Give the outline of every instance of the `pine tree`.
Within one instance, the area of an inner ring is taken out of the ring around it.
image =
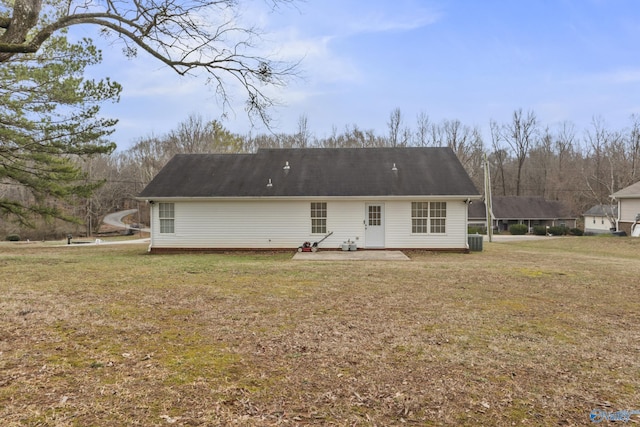
[[[103,138],[111,134],[117,121],[100,117],[100,104],[109,100],[118,102],[121,89],[120,85],[107,79],[98,81],[84,78],[85,67],[101,62],[101,52],[87,39],[71,44],[63,33],[50,37],[38,52],[15,56],[0,65],[0,214],[24,225],[31,225],[34,216],[53,217],[71,220],[60,202],[72,202],[76,197],[88,197],[101,182],[86,182],[77,161],[86,156],[111,153],[116,145]]]

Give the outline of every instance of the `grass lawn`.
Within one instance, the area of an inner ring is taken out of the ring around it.
[[[145,245],[54,247],[44,245],[0,244],[0,417],[3,426],[216,426],[325,425],[348,426],[431,425],[588,425],[591,410],[640,410],[640,238],[581,237],[507,243],[485,243],[483,252],[467,254],[409,253],[411,262],[292,262],[292,253],[147,255]]]

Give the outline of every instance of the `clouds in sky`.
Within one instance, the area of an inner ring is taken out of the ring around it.
[[[263,52],[287,61],[299,61],[300,76],[284,88],[268,89],[283,104],[273,112],[276,131],[295,132],[299,117],[305,114],[312,132],[321,137],[330,134],[334,126],[340,129],[353,124],[385,134],[390,111],[400,107],[407,126],[415,127],[415,117],[423,111],[434,121],[457,118],[467,125],[488,128],[489,120],[508,121],[514,109],[534,110],[542,122],[551,126],[567,121],[573,121],[580,131],[588,126],[594,116],[602,116],[611,127],[625,127],[631,114],[640,112],[640,6],[633,0],[600,1],[592,0],[555,0],[528,2],[505,0],[402,0],[391,2],[383,0],[308,0],[269,11],[266,2],[255,0],[243,3],[243,12],[239,18],[265,29]],[[104,114],[121,118],[114,139],[125,150],[136,138],[165,132],[174,128],[190,114],[197,113],[208,119],[219,119],[223,110],[212,89],[204,88],[204,78],[179,77],[150,58],[142,56],[133,60],[124,60],[118,48],[104,49],[105,63],[91,72],[98,76],[109,76],[124,85],[121,104],[104,107]],[[234,104],[223,124],[233,132],[248,133],[252,129],[244,111],[242,93],[232,87]]]

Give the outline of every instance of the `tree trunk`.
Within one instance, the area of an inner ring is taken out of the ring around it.
[[[27,35],[32,28],[37,24],[42,5],[42,0],[15,0],[14,8],[12,17],[3,21],[2,26],[6,30],[0,37],[0,44],[2,48],[0,55],[0,62],[4,62],[10,58],[16,53],[25,52],[27,47],[25,44]]]

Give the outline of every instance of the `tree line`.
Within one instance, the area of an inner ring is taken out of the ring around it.
[[[482,191],[484,185],[483,162],[487,161],[491,170],[493,195],[534,196],[563,201],[577,217],[595,204],[610,204],[610,194],[639,180],[640,158],[640,116],[631,116],[627,128],[609,129],[601,118],[594,118],[589,128],[580,130],[568,122],[552,127],[540,123],[534,111],[515,110],[508,120],[490,122],[490,140],[485,142],[480,128],[463,124],[460,120],[431,121],[426,113],[418,114],[412,127],[398,108],[389,114],[386,134],[378,134],[351,124],[340,131],[334,127],[328,137],[318,137],[310,132],[308,116],[302,115],[299,119],[296,133],[235,134],[226,129],[219,121],[207,121],[198,115],[192,115],[164,135],[139,138],[128,150],[82,160],[82,166],[89,180],[98,180],[106,182],[91,198],[91,208],[87,216],[94,216],[91,223],[99,225],[101,216],[120,207],[129,206],[136,195],[174,155],[185,153],[252,153],[261,148],[359,148],[406,146],[451,147],[478,189]]]
[[[139,208],[142,219],[146,218],[148,207],[134,198],[175,154],[219,153],[253,153],[262,148],[361,148],[414,146],[435,147],[451,147],[478,189],[482,192],[484,185],[483,161],[490,164],[493,196],[534,196],[563,201],[577,218],[594,204],[610,204],[610,194],[640,180],[640,116],[632,116],[624,129],[611,129],[597,116],[587,129],[578,129],[569,121],[553,127],[540,123],[534,111],[515,110],[509,119],[502,121],[490,120],[488,142],[479,127],[467,125],[456,119],[434,122],[424,112],[415,117],[413,127],[397,107],[389,115],[386,134],[380,134],[353,124],[339,131],[334,125],[328,136],[318,137],[309,130],[309,118],[305,115],[300,116],[296,132],[289,133],[236,134],[226,129],[219,120],[208,121],[194,113],[166,134],[140,137],[128,150],[74,157],[73,161],[82,172],[82,179],[78,184],[94,190],[91,194],[85,193],[77,195],[72,202],[62,205],[68,217],[79,218],[83,224],[74,226],[74,232],[89,235],[98,233],[103,216],[118,209]],[[29,205],[30,196],[19,187],[4,186],[4,192],[11,191],[12,198]],[[57,227],[48,226],[49,234],[61,229],[59,222]],[[61,204],[52,199],[48,202]]]

